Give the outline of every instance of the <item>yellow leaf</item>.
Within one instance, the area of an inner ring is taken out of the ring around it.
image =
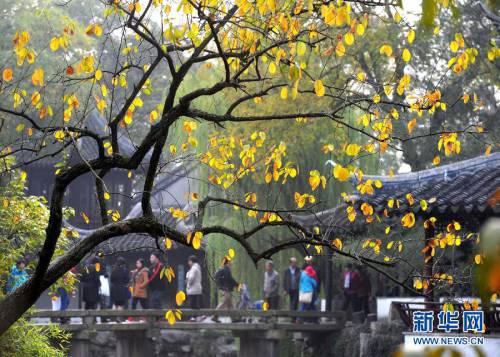
[[[24,130],[25,126],[25,124],[21,123],[17,125],[15,129],[18,132],[20,132]]]
[[[426,201],[422,199],[421,201],[420,199],[420,204],[422,211],[426,211],[428,206]]]
[[[333,244],[337,249],[341,250],[343,246],[343,245],[342,241],[338,238],[335,238],[333,242]]]
[[[407,213],[402,217],[401,222],[403,226],[403,227],[410,228],[414,226],[415,222],[415,217],[413,213],[414,212],[411,212]]]
[[[421,280],[419,279],[415,279],[414,284],[415,285],[413,285],[415,289],[419,290],[423,288],[423,284]]]
[[[54,138],[55,136],[56,140],[61,141],[64,139],[65,135],[64,131],[62,130],[58,130],[54,133]]]
[[[457,41],[451,41],[449,46],[451,51],[454,53],[456,53],[458,51],[459,47],[459,45]]]
[[[90,219],[89,218],[85,212],[81,212],[81,215],[84,220],[86,224],[89,224],[90,223]]]
[[[319,79],[314,82],[314,86],[315,94],[319,97],[321,97],[325,95],[325,88],[321,80]]]
[[[287,99],[288,95],[288,87],[283,87],[281,90],[280,94],[280,98],[284,100]]]
[[[396,11],[394,15],[394,19],[396,23],[397,23],[401,22],[402,18],[399,12]]]
[[[340,181],[344,181],[348,180],[349,176],[349,170],[346,168],[345,168],[338,164],[334,167],[333,172],[334,177]]]
[[[186,295],[185,295],[184,291],[180,290],[182,291],[177,292],[175,299],[178,306],[181,306],[185,300],[186,299]]]
[[[373,103],[375,104],[379,103],[381,98],[379,94],[375,94],[373,97]]]
[[[411,136],[414,126],[415,126],[417,121],[415,117],[413,120],[412,118],[412,120],[408,122],[407,127],[408,132]]]
[[[34,91],[31,98],[31,102],[34,107],[39,101],[40,101],[41,97],[40,93],[38,91]]]
[[[474,259],[476,264],[478,265],[482,263],[482,256],[480,254],[476,254]]]
[[[165,240],[165,246],[167,250],[172,248],[172,243],[173,243],[171,239],[167,238]]]
[[[95,268],[96,272],[99,272],[101,268],[101,266],[99,262],[95,263]]]
[[[192,240],[192,245],[194,249],[199,249],[201,246],[201,241],[203,236],[202,232],[199,232],[199,231],[195,233]]]
[[[338,57],[341,57],[345,55],[346,51],[344,46],[342,42],[338,42],[335,48],[335,52]]]
[[[37,68],[32,75],[32,81],[33,85],[38,86],[43,86],[44,84],[44,70],[41,68]]]
[[[379,52],[381,53],[379,54],[384,54],[389,57],[392,55],[393,51],[391,46],[386,44],[385,44],[381,46]]]
[[[364,25],[360,23],[356,27],[356,33],[360,36],[364,35],[365,29]]]
[[[354,156],[358,155],[362,147],[356,144],[348,144],[346,148],[346,154],[349,156]]]
[[[297,45],[297,54],[300,56],[304,55],[306,51],[307,48],[305,43],[303,42],[299,42]]]
[[[271,74],[275,74],[276,72],[276,66],[274,62],[271,62],[269,65],[269,73]]]
[[[234,258],[235,254],[235,253],[234,249],[230,248],[228,251],[228,256],[232,259]]]
[[[104,194],[103,195],[105,200],[109,200],[110,198],[110,194],[108,192],[104,192]]]
[[[268,311],[269,307],[269,305],[267,301],[265,301],[262,305],[262,310],[264,311]]]
[[[2,77],[3,81],[8,82],[12,80],[13,78],[13,72],[11,68],[6,68],[3,70]]]
[[[175,316],[172,310],[168,310],[165,316],[166,319],[170,325],[173,325],[175,322]]]
[[[53,37],[51,40],[49,45],[51,50],[54,52],[58,50],[60,43],[59,39],[57,37]]]
[[[354,35],[350,32],[348,32],[345,36],[345,40],[346,44],[350,46],[351,45],[354,43]]]
[[[410,29],[409,34],[408,32],[407,39],[409,44],[412,44],[415,38],[415,31],[412,29]]]
[[[406,48],[405,48],[402,53],[402,57],[403,61],[408,62],[410,61],[412,56],[411,55],[410,51]]]

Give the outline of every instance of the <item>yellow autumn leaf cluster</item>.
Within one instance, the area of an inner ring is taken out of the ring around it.
[[[294,195],[294,199],[296,203],[298,208],[302,208],[307,202],[311,203],[315,203],[316,200],[314,196],[306,193],[305,194],[301,194],[297,192],[295,192]]]
[[[350,173],[348,169],[339,164],[336,164],[333,170],[333,175],[337,180],[342,181],[347,181]]]
[[[321,184],[324,190],[326,187],[326,177],[320,174],[321,173],[317,170],[312,170],[314,171],[310,171],[309,183],[311,187],[312,190],[315,191],[317,187]]]
[[[194,249],[199,249],[201,246],[201,242],[203,237],[203,233],[199,231],[195,232],[189,232],[187,236],[187,243],[192,245]]]

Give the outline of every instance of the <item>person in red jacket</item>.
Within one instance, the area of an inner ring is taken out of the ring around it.
[[[359,301],[359,290],[360,278],[358,273],[353,269],[353,265],[351,263],[347,263],[343,274],[342,287],[344,295],[343,307],[341,308],[345,311],[347,311],[350,305],[353,312],[358,311],[361,309]]]

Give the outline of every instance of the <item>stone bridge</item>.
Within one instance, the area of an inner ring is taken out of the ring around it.
[[[307,340],[312,344],[318,344],[329,336],[343,328],[345,323],[345,314],[339,311],[325,312],[307,311],[303,312],[291,311],[229,310],[200,309],[202,310],[182,310],[182,320],[170,325],[165,319],[165,310],[72,310],[62,311],[40,310],[31,314],[30,318],[34,323],[46,324],[51,320],[63,318],[72,321],[59,326],[72,334],[70,352],[71,357],[86,357],[90,355],[90,341],[98,331],[113,331],[116,337],[116,355],[122,357],[139,357],[153,356],[152,348],[154,339],[158,336],[161,330],[227,330],[240,340],[239,357],[246,357],[264,356],[269,357],[278,357],[280,341],[291,338]],[[120,319],[124,320],[129,317],[143,318],[146,322],[108,323],[100,321]],[[203,316],[214,317],[221,322],[212,322],[210,318],[203,320],[208,322],[189,321],[190,318],[199,318]],[[300,319],[303,323],[295,323],[294,319]]]

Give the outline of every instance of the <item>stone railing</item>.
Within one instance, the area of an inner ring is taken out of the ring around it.
[[[240,356],[277,356],[279,341],[290,337],[290,333],[299,333],[315,338],[330,334],[343,328],[345,321],[345,316],[344,312],[288,311],[274,310],[270,311],[250,310],[226,310],[202,309],[200,310],[181,310],[182,319],[171,326],[165,319],[166,310],[72,310],[62,311],[40,310],[32,313],[29,317],[33,323],[44,324],[49,320],[63,319],[69,322],[59,325],[64,329],[72,333],[71,350],[70,355],[75,357],[89,356],[90,341],[98,331],[111,331],[115,333],[117,342],[116,349],[117,356],[123,357],[152,355],[151,346],[151,340],[162,330],[230,330],[234,336],[240,338]],[[115,323],[118,321],[125,321],[129,316],[136,320],[125,323]],[[201,321],[190,321],[191,318],[199,318],[204,316],[208,317]],[[137,321],[140,317],[144,322]]]

